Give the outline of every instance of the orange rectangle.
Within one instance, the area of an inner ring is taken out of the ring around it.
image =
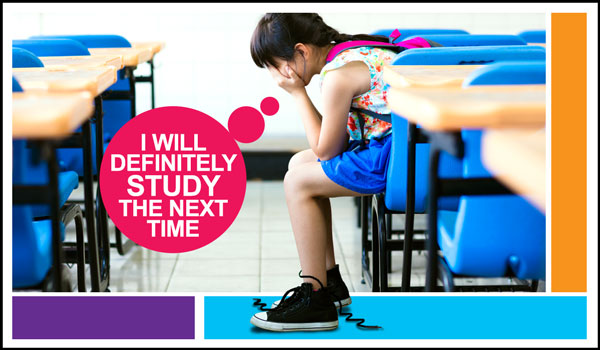
[[[587,139],[586,135],[587,109],[586,69],[587,13],[551,13],[551,97],[552,101],[551,140],[551,175],[551,225],[552,229],[551,240],[551,292],[587,292],[587,250],[586,179]]]

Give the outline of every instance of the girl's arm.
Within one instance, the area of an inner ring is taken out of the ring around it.
[[[324,118],[319,113],[308,96],[303,82],[291,68],[286,68],[290,78],[285,77],[280,74],[276,79],[279,85],[291,94],[296,102],[302,119],[310,146],[316,156],[322,160],[328,160],[342,153],[346,149],[348,136],[346,130],[348,115],[353,97],[364,93],[370,89],[370,74],[367,66],[363,63],[358,61],[349,63],[337,69],[329,71],[322,85],[323,109]],[[274,76],[280,71],[274,70]]]

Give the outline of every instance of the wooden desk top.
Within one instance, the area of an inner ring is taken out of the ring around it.
[[[461,86],[464,80],[468,77],[470,73],[483,66],[481,65],[404,65],[399,66],[385,65],[383,71],[383,78],[386,83],[395,88],[418,87],[432,87]]]
[[[117,81],[116,70],[114,67],[104,67],[102,68],[85,69],[62,71],[49,71],[43,68],[14,68],[12,72],[14,76],[25,91],[34,90],[38,90],[50,92],[62,92],[87,91],[94,96],[98,96]]]
[[[89,51],[91,55],[104,55],[102,56],[110,55],[115,55],[120,56],[123,62],[124,66],[129,67],[134,67],[142,63],[149,61],[153,56],[152,48],[148,47],[140,48],[90,48]]]
[[[539,128],[545,126],[546,105],[545,101],[546,89],[545,85],[507,85],[503,86],[475,86],[464,89],[458,87],[436,88],[408,88],[400,89],[392,88],[388,90],[388,104],[395,113],[414,123],[433,131],[448,131],[464,129],[499,128]]]
[[[44,92],[20,92],[18,93],[13,93],[12,101],[13,105],[12,120],[12,132],[13,138],[26,138],[30,139],[41,138],[61,138],[69,135],[86,120],[91,116],[94,110],[93,97],[89,92],[52,93]]]
[[[151,48],[153,55],[153,56],[164,48],[166,44],[162,41],[150,41],[146,42],[132,42],[132,47],[137,48]]]
[[[97,55],[95,56],[63,56],[39,57],[43,64],[46,70],[68,70],[86,68],[96,68],[108,66],[111,66],[118,70],[123,68],[123,62],[121,56],[105,56]]]
[[[484,165],[501,181],[518,194],[522,195],[540,210],[545,213],[546,185],[545,151],[546,145],[545,129],[539,130],[492,130],[485,132],[482,141],[482,160]]]

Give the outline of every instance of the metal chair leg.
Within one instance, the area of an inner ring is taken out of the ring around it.
[[[372,215],[371,219],[372,235],[372,260],[373,258],[372,267],[372,292],[380,292],[380,268],[381,264],[380,260],[379,241],[380,234],[378,225],[379,223],[377,209],[377,202],[378,202],[376,198],[372,198],[373,203],[371,207],[371,211]]]

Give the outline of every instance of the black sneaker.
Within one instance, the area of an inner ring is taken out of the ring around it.
[[[260,312],[256,314],[251,318],[250,322],[254,325],[260,328],[272,331],[316,331],[331,330],[338,327],[338,318],[336,309],[332,303],[328,288],[322,286],[320,281],[322,288],[314,292],[311,283],[304,283],[298,287],[288,290],[284,295],[283,299],[291,292],[295,293],[284,304],[265,312]],[[319,280],[311,276],[302,276],[313,278],[318,281]]]
[[[335,304],[336,308],[340,309],[340,302],[341,306],[345,306],[350,305],[352,301],[347,287],[342,279],[339,269],[339,265],[336,264],[333,268],[327,271],[327,288],[331,297],[331,301]],[[294,293],[289,298],[283,299],[283,303],[292,302],[294,301]],[[272,309],[276,308],[281,302],[281,300],[277,300],[271,305]]]

